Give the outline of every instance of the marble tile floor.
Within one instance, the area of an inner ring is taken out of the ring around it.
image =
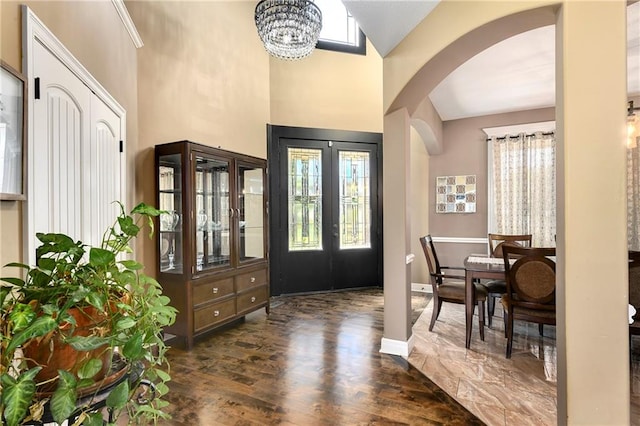
[[[492,329],[486,328],[484,343],[479,338],[477,316],[474,321],[471,349],[464,349],[464,305],[444,304],[432,333],[428,331],[433,305],[430,301],[413,326],[415,345],[408,359],[410,363],[475,415],[488,425],[508,426],[513,425],[555,425],[557,409],[556,389],[557,371],[557,357],[554,326],[545,326],[543,337],[539,336],[537,324],[516,321],[516,326],[512,358],[508,361],[505,357],[506,342],[501,309],[497,306]],[[640,425],[640,336],[632,341],[631,374],[631,411],[632,425]]]

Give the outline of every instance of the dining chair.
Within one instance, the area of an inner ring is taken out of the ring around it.
[[[505,326],[507,333],[507,341],[506,358],[511,358],[512,353],[514,320],[520,320],[542,324],[556,325],[556,308],[555,304],[556,284],[555,261],[549,258],[556,255],[556,248],[532,248],[504,245],[502,252],[505,266],[506,284],[506,291],[501,300],[504,310]],[[511,263],[515,257],[515,262]]]
[[[531,247],[532,234],[513,235],[488,233],[489,252],[491,257],[502,258],[503,246],[514,246]],[[501,297],[506,291],[506,280],[493,280],[482,284],[488,289],[487,307],[488,315],[488,325],[491,329],[492,323],[492,319],[494,315],[496,298]]]
[[[422,246],[429,269],[431,282],[433,290],[433,311],[429,329],[431,332],[439,315],[443,302],[447,302],[459,304],[465,304],[465,276],[463,267],[449,267],[440,265],[431,235],[420,237],[420,242]],[[480,333],[482,340],[484,340],[484,306],[488,292],[482,284],[474,284],[476,287],[476,297],[478,310]],[[455,273],[456,270],[461,272]]]
[[[633,306],[640,313],[640,251],[630,251],[628,252],[629,272],[628,270],[629,285],[629,304]],[[636,314],[633,319],[633,323],[629,324],[629,330],[630,336],[635,335],[640,335],[640,314]]]

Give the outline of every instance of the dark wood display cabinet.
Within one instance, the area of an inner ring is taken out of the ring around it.
[[[156,205],[166,212],[159,217],[157,225],[158,279],[171,302],[179,311],[175,324],[164,331],[175,336],[189,349],[193,346],[194,338],[241,318],[251,312],[263,307],[269,312],[269,303],[266,168],[265,160],[188,141],[180,141],[155,146],[155,159],[157,198]]]

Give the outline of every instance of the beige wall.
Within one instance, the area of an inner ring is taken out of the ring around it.
[[[140,189],[140,199],[149,203],[155,203],[153,147],[157,144],[187,139],[207,145],[266,158],[266,125],[269,121],[269,60],[256,34],[253,14],[255,5],[251,2],[225,1],[220,2],[200,1],[127,1],[126,5],[144,43],[138,51],[138,66],[140,148],[136,154],[136,171]],[[156,257],[153,243],[147,239],[144,243],[144,264],[155,265]]]
[[[482,129],[485,128],[555,120],[555,108],[541,109],[454,120],[445,122],[443,134],[443,153],[431,156],[430,167],[429,185],[435,186],[436,176],[461,175],[476,175],[477,187],[477,199],[476,212],[469,214],[435,214],[435,196],[429,196],[429,221],[431,234],[436,237],[487,238],[488,207],[487,190],[487,148],[486,135]],[[486,245],[450,243],[438,243],[438,251],[441,262],[448,265],[462,265],[464,258],[471,253],[479,253],[486,252]]]
[[[382,112],[382,59],[371,44],[367,42],[367,56],[341,53],[317,49],[307,58],[296,62],[271,59],[270,64],[271,110],[271,124],[290,126],[378,132],[382,132],[383,123]]]
[[[430,283],[428,268],[420,242],[419,238],[429,233],[430,226],[429,213],[429,199],[431,198],[432,188],[429,184],[430,158],[424,143],[414,128],[411,128],[410,137],[410,160],[411,166],[409,208],[411,219],[411,232],[410,241],[412,253],[415,255],[415,259],[411,266],[411,282],[425,284]]]
[[[127,110],[127,150],[131,153],[136,153],[138,143],[136,53],[135,48],[111,1],[92,2],[62,1],[53,2],[39,1],[24,1],[18,2],[2,0],[0,22],[1,58],[20,71],[21,67],[21,4],[27,4],[40,19],[102,85]],[[1,201],[0,206],[0,264],[4,265],[10,261],[22,260],[22,202],[13,202]],[[135,185],[132,155],[128,156],[127,171],[133,194]],[[131,194],[127,202],[132,203],[134,198]]]

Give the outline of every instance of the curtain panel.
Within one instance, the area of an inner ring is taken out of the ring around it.
[[[497,228],[496,232],[506,234],[532,234],[532,245],[536,247],[555,247],[556,223],[556,210],[555,135],[536,133],[532,135],[521,134],[504,138],[492,138],[493,157],[494,209]]]

